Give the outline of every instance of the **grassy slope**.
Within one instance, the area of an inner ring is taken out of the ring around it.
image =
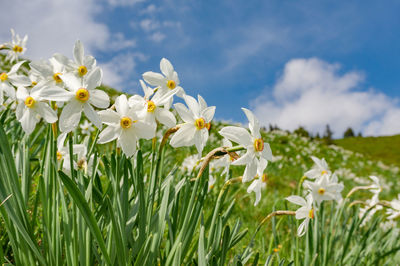
[[[396,136],[372,137],[359,137],[347,138],[335,140],[335,144],[344,148],[345,149],[350,150],[361,153],[365,155],[374,160],[379,160],[387,164],[392,164],[400,166],[400,135],[394,135]]]

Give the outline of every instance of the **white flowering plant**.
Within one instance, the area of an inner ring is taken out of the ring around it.
[[[12,41],[0,46],[8,54],[0,54],[2,61],[6,62],[0,70],[0,213],[0,263],[10,265],[221,265],[273,264],[320,265],[367,263],[397,263],[399,242],[392,239],[398,233],[395,221],[400,215],[399,200],[385,201],[379,198],[382,183],[378,177],[371,176],[372,184],[353,187],[343,199],[342,194],[346,189],[338,174],[330,170],[327,161],[313,156],[315,149],[305,153],[305,149],[285,162],[294,173],[304,176],[299,180],[289,174],[281,161],[284,153],[292,155],[293,141],[305,141],[282,132],[266,133],[250,109],[242,108],[248,126],[226,124],[214,120],[216,106],[209,106],[202,96],[193,97],[185,93],[177,72],[170,61],[164,58],[160,62],[161,73],[147,71],[139,82],[145,95],[129,95],[122,93],[111,96],[102,84],[103,73],[93,56],[85,55],[83,43],[77,41],[72,50],[72,60],[66,55],[56,54],[47,61],[34,62],[20,58],[26,50],[27,37],[21,38],[12,31]],[[374,194],[371,200],[352,200],[359,189]],[[302,164],[295,167],[293,158],[310,162],[309,156],[315,164],[308,172]],[[387,220],[380,230],[377,225],[379,219],[378,213]],[[371,245],[378,242],[385,244],[372,250]],[[266,234],[258,233],[268,223]]]

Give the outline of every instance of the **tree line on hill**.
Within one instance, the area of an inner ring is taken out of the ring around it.
[[[320,140],[327,144],[333,144],[333,132],[330,127],[328,123],[325,128],[324,132],[322,136],[321,136],[318,131],[315,135],[307,131],[304,127],[300,126],[295,130],[292,132],[295,134],[312,139]],[[356,135],[354,131],[351,127],[348,127],[343,134],[343,138],[356,137],[362,137],[362,133],[360,132]],[[282,130],[276,125],[269,124],[269,131],[280,130]],[[262,128],[267,132],[267,128]],[[291,132],[287,130],[286,130],[289,134]]]

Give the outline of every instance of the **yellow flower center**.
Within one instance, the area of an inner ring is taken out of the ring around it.
[[[81,88],[76,91],[76,99],[82,102],[86,102],[89,98],[89,92],[88,90],[84,88]]]
[[[259,152],[261,152],[264,148],[264,141],[261,139],[255,139],[254,144],[254,149]]]
[[[261,180],[263,181],[261,182],[267,183],[267,174],[263,174]]]
[[[214,188],[214,184],[212,185],[210,185],[209,188],[210,190]]]
[[[61,153],[58,151],[57,150],[56,157],[57,155],[57,160],[60,161],[61,161],[63,157]]]
[[[36,81],[32,81],[31,83],[32,87],[37,85],[37,82]]]
[[[133,122],[131,118],[127,117],[122,117],[120,121],[120,123],[121,127],[125,129],[129,129],[132,125]]]
[[[8,75],[4,72],[0,74],[0,80],[3,82],[7,80],[8,79]]]
[[[274,248],[273,250],[275,253],[279,252],[279,249],[278,248]]]
[[[309,212],[309,218],[314,219],[314,209],[311,209]]]
[[[83,66],[79,66],[78,71],[78,72],[80,76],[84,76],[88,71],[86,67],[87,66],[81,65]]]
[[[36,101],[30,96],[28,96],[25,100],[25,102],[24,102],[27,107],[30,108],[34,107]]]
[[[21,53],[23,50],[24,49],[20,46],[16,45],[13,47],[13,51],[16,52]]]
[[[200,130],[204,128],[205,128],[206,124],[205,120],[203,119],[205,118],[199,118],[195,120],[195,125],[198,130]]]
[[[208,130],[212,129],[211,128],[211,123],[209,122],[210,123],[206,123],[205,126],[207,129]]]
[[[167,87],[170,89],[174,89],[176,86],[176,84],[174,80],[168,80],[167,83]]]
[[[62,73],[58,72],[53,75],[53,79],[54,79],[56,83],[61,83],[62,82],[62,78],[61,80],[60,75],[62,75]]]
[[[325,170],[324,169],[321,173],[321,175],[322,175],[329,173]]]
[[[318,188],[318,194],[323,195],[324,195],[325,191],[325,189],[324,188],[320,188],[319,190]]]
[[[154,111],[156,108],[156,106],[154,102],[149,100],[148,102],[147,100],[147,111],[150,112],[154,112]]]

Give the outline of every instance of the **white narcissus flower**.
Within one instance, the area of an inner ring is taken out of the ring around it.
[[[192,155],[187,157],[183,160],[183,161],[180,167],[181,170],[184,171],[191,173],[192,172],[197,168],[199,167],[200,163],[198,156],[194,155]]]
[[[298,220],[304,219],[304,220],[300,225],[297,232],[298,236],[302,236],[303,235],[307,232],[308,226],[310,219],[314,219],[313,197],[310,193],[308,196],[307,194],[306,200],[303,198],[299,196],[293,195],[286,198],[288,201],[297,205],[302,206],[294,213],[296,213],[295,218]]]
[[[54,57],[60,64],[64,65],[66,71],[71,72],[80,78],[84,77],[85,75],[89,73],[94,69],[96,65],[96,61],[94,57],[88,55],[84,56],[84,49],[83,45],[80,40],[77,40],[74,46],[73,51],[73,61],[69,59],[65,56],[61,54],[55,54]]]
[[[263,175],[263,172],[267,166],[268,162],[272,160],[272,153],[269,144],[264,142],[261,136],[260,131],[259,123],[257,119],[249,109],[242,108],[246,115],[249,121],[249,126],[251,134],[246,129],[239,127],[233,126],[229,126],[222,128],[219,132],[219,134],[228,139],[241,145],[246,149],[246,153],[238,159],[232,162],[232,165],[246,165],[246,167],[243,176],[243,182],[247,182],[252,180],[256,175],[261,176]]]
[[[169,90],[177,89],[177,96],[182,97],[184,93],[183,88],[179,86],[180,82],[177,74],[169,60],[163,58],[160,62],[160,67],[162,74],[150,71],[143,74],[143,79],[148,83],[153,86],[157,86],[161,92],[161,93],[165,93]]]
[[[398,199],[395,199],[390,202],[390,207],[392,208],[388,208],[387,213],[388,217],[386,218],[390,220],[400,217],[400,193],[398,196]]]
[[[375,176],[369,176],[369,178],[374,182],[370,185],[370,189],[369,189],[374,195],[374,197],[378,197],[380,192],[382,191],[382,188],[380,184],[379,178]]]
[[[22,86],[18,87],[16,95],[19,103],[18,104],[16,112],[16,116],[26,134],[31,134],[35,128],[41,117],[48,123],[53,123],[57,121],[57,115],[55,111],[45,102],[41,102],[40,91],[43,88],[39,85],[37,85],[29,92],[26,88]]]
[[[341,193],[344,187],[342,183],[338,183],[338,180],[336,174],[333,174],[330,178],[329,175],[324,175],[318,179],[314,182],[306,181],[304,182],[304,186],[310,191],[315,202],[318,204],[325,200],[334,200],[338,201],[342,198]]]
[[[127,157],[129,157],[135,154],[137,142],[140,138],[149,139],[153,138],[155,135],[155,130],[153,126],[141,121],[135,109],[130,108],[127,99],[125,95],[120,95],[115,102],[116,112],[110,109],[104,110],[99,112],[102,122],[108,126],[100,134],[98,143],[101,144],[109,142],[117,139],[118,143]]]
[[[27,86],[31,85],[31,83],[28,77],[22,75],[18,75],[17,72],[21,66],[25,61],[22,61],[12,66],[9,72],[6,72],[0,73],[0,105],[2,105],[4,101],[4,93],[9,97],[12,99],[15,99],[15,90],[14,86]]]
[[[261,190],[266,187],[267,178],[266,174],[263,174],[263,176],[254,180],[247,189],[247,193],[249,193],[254,192],[256,195],[256,199],[254,205],[255,206],[258,204],[261,198]]]
[[[66,90],[55,86],[44,88],[41,92],[41,96],[45,99],[55,101],[68,102],[63,108],[62,112],[59,119],[59,124],[61,132],[67,132],[71,131],[78,126],[81,116],[82,111],[84,112],[89,121],[93,123],[97,128],[101,129],[102,125],[100,118],[92,106],[92,105],[98,108],[107,108],[110,102],[109,97],[104,91],[95,88],[101,84],[102,76],[102,72],[100,68],[96,68],[84,79],[80,80],[71,73],[69,73],[62,75],[62,79],[69,90]]]
[[[171,139],[170,144],[174,147],[190,146],[195,145],[200,156],[202,153],[202,151],[208,139],[209,133],[210,123],[214,116],[215,110],[215,106],[206,107],[207,105],[203,98],[199,94],[197,102],[192,96],[184,95],[183,97],[189,109],[185,107],[182,103],[178,103],[174,104],[176,110],[184,122],[179,129],[174,135]]]
[[[331,173],[327,164],[327,163],[323,157],[323,159],[319,159],[313,156],[311,156],[311,158],[314,162],[315,164],[311,170],[307,171],[304,175],[309,178],[312,179],[317,179],[326,174],[330,175]]]
[[[82,133],[86,135],[90,135],[92,131],[93,132],[94,131],[94,127],[93,127],[92,123],[91,123],[86,120],[80,125],[80,126]]]
[[[65,71],[65,67],[54,58],[50,58],[48,61],[44,60],[37,62],[31,62],[30,65],[32,74],[37,76],[39,77],[39,81],[45,81],[46,85],[53,86],[64,87],[63,79],[61,78]]]
[[[138,95],[135,95],[129,98],[129,103],[130,107],[135,109],[138,111],[138,115],[146,122],[157,127],[156,120],[170,128],[174,127],[176,124],[176,119],[173,113],[167,109],[162,107],[174,96],[174,94],[178,91],[175,89],[163,94],[159,92],[155,93],[151,99],[147,100],[145,98]]]
[[[5,61],[9,60],[11,63],[18,60],[19,56],[25,53],[26,49],[26,43],[28,39],[28,36],[26,35],[21,39],[19,35],[15,33],[13,29],[11,29],[12,39],[11,43],[6,43],[6,47],[9,48]]]

